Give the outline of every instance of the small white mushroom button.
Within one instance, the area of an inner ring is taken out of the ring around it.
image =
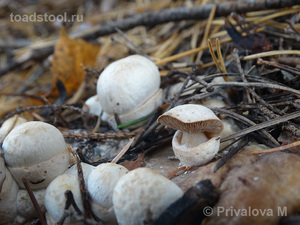
[[[90,114],[97,116],[101,116],[100,115],[102,111],[102,108],[100,104],[99,99],[97,95],[96,95],[94,96],[93,96],[89,98],[85,101],[85,104],[86,108]]]
[[[80,188],[79,184],[78,177],[72,174],[64,174],[57,177],[50,183],[45,192],[44,200],[46,209],[47,211],[46,216],[47,224],[53,225],[60,221],[63,215],[66,202],[65,192],[68,190],[72,192],[75,201],[80,210],[83,212],[83,205],[81,197]],[[75,224],[84,224],[79,222],[77,223],[69,217],[67,217],[64,224],[68,225]]]
[[[13,177],[21,188],[25,188],[22,181],[23,177],[27,180],[32,190],[33,189],[46,188],[53,179],[64,172],[68,168],[69,162],[69,153],[67,146],[61,133],[57,128],[49,124],[42,122],[27,122],[15,127],[7,136],[4,141],[2,146],[4,154],[4,158],[8,168]]]
[[[223,129],[223,123],[210,109],[204,106],[195,104],[188,104],[175,107],[165,113],[158,118],[158,122],[167,126],[172,129],[177,130],[172,139],[172,145],[174,153],[183,165],[188,166],[194,166],[203,164],[208,162],[216,155],[219,150],[220,142],[220,134]]]
[[[160,75],[157,66],[150,60],[145,57],[138,55],[132,55],[114,62],[107,66],[100,75],[97,85],[97,92],[100,103],[105,114],[107,122],[115,128],[116,124],[114,117],[115,113],[119,117],[121,124],[126,124],[146,116],[153,112],[158,107],[162,104],[162,91],[160,88]]]
[[[83,213],[83,205],[80,190],[80,186],[77,173],[77,166],[75,165],[65,171],[65,173],[57,177],[50,183],[45,192],[44,200],[46,211],[46,219],[48,225],[54,225],[58,223],[61,219],[63,215],[66,202],[65,192],[69,190],[72,192],[75,202],[79,208]],[[95,167],[91,165],[85,163],[81,163],[81,168],[82,166],[84,181],[87,186],[88,179],[90,174],[94,169]],[[84,223],[68,217],[65,220],[64,224],[69,225],[80,225]]]
[[[116,224],[115,214],[114,213],[112,195],[113,197],[113,191],[119,179],[129,171],[126,168],[120,165],[113,163],[103,163],[96,167],[91,173],[88,179],[88,183],[87,188],[89,194],[91,198],[91,205],[93,213],[99,218],[107,224]]]
[[[148,168],[138,168],[128,173],[121,177],[114,189],[113,196],[113,201],[114,209],[118,223],[121,225],[139,225],[150,224],[171,204],[181,197],[183,194],[182,190],[175,184],[167,178]]]

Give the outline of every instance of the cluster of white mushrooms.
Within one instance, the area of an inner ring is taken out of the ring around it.
[[[15,127],[5,138],[2,145],[3,155],[0,159],[1,177],[0,184],[1,188],[0,197],[0,224],[24,224],[27,220],[36,216],[31,200],[24,186],[24,180],[28,183],[42,209],[44,205],[44,194],[47,187],[57,176],[65,172],[69,165],[70,158],[68,148],[60,131],[52,125],[42,122],[25,122],[20,124],[16,123]],[[12,121],[7,122],[12,123]]]
[[[76,165],[68,169],[70,156],[68,148],[60,131],[52,125],[42,122],[26,122],[15,127],[4,140],[2,147],[4,156],[0,158],[0,182],[1,186],[0,199],[0,224],[23,224],[27,221],[37,216],[30,198],[24,187],[24,179],[28,183],[36,198],[39,205],[46,214],[47,224],[55,224],[62,219],[66,202],[65,192],[68,190],[72,191],[76,203],[80,210],[84,211],[81,195]],[[88,164],[82,163],[83,174],[91,201],[91,208],[94,215],[106,224],[142,224],[151,222],[166,208],[183,194],[180,188],[163,176],[150,169],[144,168],[137,169],[129,172],[125,167],[112,163],[101,164],[96,167]],[[70,217],[66,218],[64,224],[85,224]]]
[[[24,187],[24,181],[28,183],[45,215],[48,224],[55,224],[62,219],[66,202],[65,192],[68,190],[72,191],[76,203],[80,210],[84,211],[76,165],[69,168],[70,152],[60,131],[52,125],[42,122],[26,122],[20,118],[12,130],[3,141],[2,148],[3,152],[0,158],[0,224],[22,224],[37,216],[27,192]],[[129,172],[125,167],[112,163],[101,164],[96,167],[87,164],[81,163],[93,215],[105,224],[137,225],[148,224],[152,222],[173,202],[182,196],[182,190],[168,179],[148,168],[140,168]],[[102,73],[98,80],[97,95],[85,102],[91,114],[99,116],[103,110],[103,117],[113,128],[117,128],[116,115],[123,125],[151,114],[162,104],[163,92],[160,88],[160,78],[158,69],[153,62],[143,56],[133,55],[110,64]],[[211,160],[219,150],[220,140],[220,134],[223,129],[223,122],[208,108],[197,104],[190,104],[175,107],[159,117],[158,121],[170,128],[177,130],[172,142],[174,153],[184,166],[193,166],[203,164]],[[84,224],[69,215],[65,220],[63,224]],[[0,130],[0,134],[4,135],[9,126],[5,123]]]

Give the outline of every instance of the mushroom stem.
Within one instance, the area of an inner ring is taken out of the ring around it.
[[[178,131],[176,135],[176,139],[177,138],[179,143],[182,144],[182,147],[191,148],[199,145],[209,140],[209,138],[203,133],[190,133],[186,132]]]

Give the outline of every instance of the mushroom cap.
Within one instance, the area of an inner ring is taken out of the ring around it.
[[[118,223],[124,225],[136,225],[149,224],[155,220],[170,204],[174,202],[183,195],[182,190],[175,184],[167,178],[148,168],[140,168],[133,170],[121,177],[114,189],[113,198],[113,204]]]
[[[90,173],[90,175],[88,181],[87,189],[92,200],[103,207],[109,208],[113,206],[112,200],[113,190],[119,179],[129,171],[123,166],[113,163],[104,163],[99,165]]]
[[[96,96],[93,96],[89,98],[85,101],[85,104],[90,114],[97,116],[99,116],[101,114],[102,108],[99,101],[98,95],[94,95]]]
[[[64,172],[68,168],[70,155],[63,137],[60,131],[52,125],[42,122],[26,122],[14,128],[5,139],[2,146],[6,163],[8,168],[21,188],[25,188],[21,178],[26,179],[32,189],[44,188],[56,177]]]
[[[172,147],[174,153],[183,165],[188,166],[195,166],[204,164],[208,162],[213,159],[216,154],[218,153],[220,144],[220,137],[213,137],[209,139],[204,133],[196,133],[192,134],[184,132],[178,129],[174,135],[172,141]]]
[[[30,121],[22,124],[14,128],[7,136],[4,141],[2,146],[4,154],[4,158],[7,164],[11,167],[29,166],[37,164],[45,161],[50,159],[54,156],[60,153],[65,150],[67,146],[63,137],[60,131],[55,127],[47,123],[38,121]]]
[[[49,185],[46,189],[44,199],[45,207],[50,217],[56,222],[57,222],[62,218],[64,211],[66,201],[65,192],[66,191],[68,190],[72,191],[74,199],[77,205],[82,212],[83,210],[83,205],[81,197],[80,189],[79,184],[78,177],[71,174],[64,174],[55,178]],[[70,222],[70,218],[66,218],[66,223]]]
[[[160,88],[154,95],[140,106],[125,114],[119,115],[118,116],[121,123],[121,124],[125,124],[136,120],[148,115],[157,109],[163,102],[162,98],[163,94],[163,92]],[[104,119],[107,122],[113,127],[117,127],[117,123],[116,123],[114,115],[112,115],[104,114],[106,115]],[[130,128],[134,128],[137,126],[130,126]]]
[[[102,220],[106,222],[115,222],[115,217],[113,209],[113,201],[112,199],[114,187],[115,187],[119,179],[129,171],[126,168],[120,165],[113,163],[104,163],[97,166],[91,173],[88,180],[87,189],[92,201],[91,202],[92,209],[96,216]]]
[[[160,75],[157,66],[150,60],[143,56],[137,55],[132,55],[116,61],[107,66],[101,74],[98,80],[97,87],[97,92],[103,111],[110,115],[118,114],[119,115],[125,114],[140,106],[158,91],[160,84]]]
[[[223,124],[221,120],[208,108],[204,106],[195,104],[187,104],[185,105],[181,105],[173,108],[163,114],[158,118],[158,122],[167,126],[175,130],[181,130],[185,132],[192,133],[199,133],[204,132],[212,136],[218,135],[222,132],[223,128]]]

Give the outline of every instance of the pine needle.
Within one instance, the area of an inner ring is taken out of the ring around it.
[[[220,66],[215,54],[213,50],[213,47],[211,42],[210,39],[208,39],[209,47],[210,52],[213,59],[217,67],[220,72],[220,73],[224,73],[224,72]]]
[[[285,150],[290,148],[295,147],[300,145],[300,141],[295,141],[297,142],[294,142],[290,144],[285,145],[273,148],[260,150],[252,152],[251,154],[255,155],[264,153],[268,153],[280,151]]]

